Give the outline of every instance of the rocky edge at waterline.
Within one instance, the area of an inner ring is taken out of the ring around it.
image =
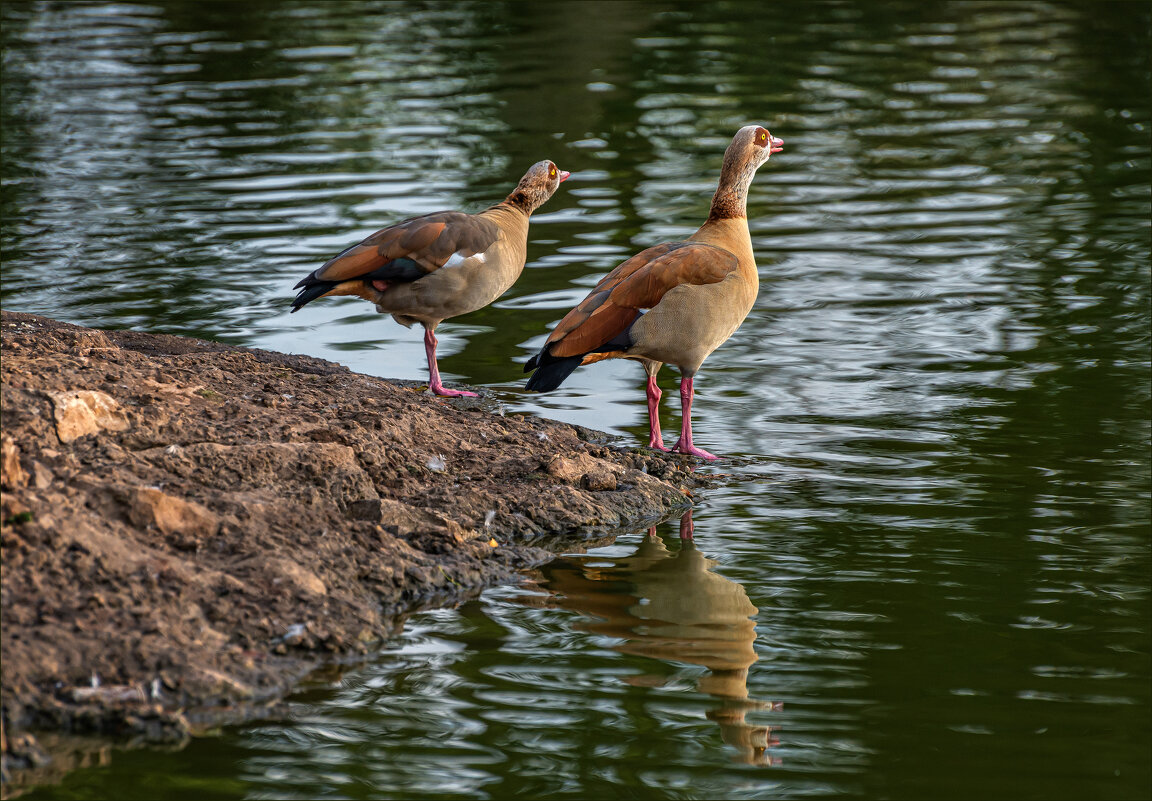
[[[3,448],[0,609],[2,660],[2,743],[5,781],[28,769],[67,770],[67,758],[43,746],[58,733],[178,744],[200,728],[262,715],[320,663],[360,660],[393,631],[399,615],[417,608],[456,601],[550,557],[547,548],[651,522],[691,503],[687,495],[699,482],[687,458],[607,447],[603,435],[554,421],[494,412],[498,401],[435,399],[418,384],[367,377],[330,362],[172,336],[87,329],[26,314],[2,312]]]

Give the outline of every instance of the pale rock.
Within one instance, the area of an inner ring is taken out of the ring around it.
[[[236,565],[237,568],[253,569],[271,575],[275,584],[286,584],[294,589],[307,592],[319,596],[327,596],[327,588],[324,582],[314,573],[293,560],[281,557],[257,556],[243,561]]]
[[[19,449],[12,438],[6,435],[0,439],[0,451],[2,451],[2,468],[0,468],[0,484],[9,489],[13,489],[27,485],[28,477],[21,464],[19,456]]]
[[[561,455],[554,456],[545,466],[546,472],[565,483],[591,491],[616,490],[619,477],[623,475],[624,469],[620,466],[607,461],[593,457],[585,453],[575,453],[567,456]]]
[[[129,520],[135,525],[142,528],[153,526],[165,534],[185,534],[203,536],[215,535],[220,521],[215,514],[200,504],[174,497],[154,488],[132,488],[125,491]]]
[[[89,390],[74,390],[63,392],[47,392],[53,402],[57,434],[61,441],[66,443],[101,430],[124,431],[130,426],[125,414],[118,403],[106,393]]]
[[[52,471],[41,462],[35,460],[32,464],[32,473],[34,486],[38,489],[46,489],[51,486],[54,479],[54,475]]]

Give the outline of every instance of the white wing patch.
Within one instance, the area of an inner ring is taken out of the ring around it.
[[[442,268],[449,268],[461,265],[466,261],[470,261],[476,263],[486,263],[486,258],[484,253],[479,253],[469,256],[465,256],[460,252],[454,252],[443,265]]]

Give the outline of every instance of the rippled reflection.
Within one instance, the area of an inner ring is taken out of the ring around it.
[[[686,511],[680,522],[679,548],[670,550],[653,526],[632,553],[623,557],[571,556],[558,559],[541,568],[541,586],[554,594],[555,604],[597,619],[577,628],[621,640],[611,647],[623,653],[702,666],[709,672],[697,680],[697,689],[720,702],[706,712],[708,719],[718,724],[724,742],[736,749],[736,760],[749,764],[772,765],[768,747],[780,744],[772,739],[770,727],[752,725],[745,720],[748,710],[771,709],[774,704],[749,698],[747,683],[749,669],[758,658],[754,648],[756,634],[754,618],[758,611],[742,586],[711,570],[716,565],[699,550],[693,536],[692,510]],[[644,674],[623,679],[634,686],[661,686],[665,678]]]

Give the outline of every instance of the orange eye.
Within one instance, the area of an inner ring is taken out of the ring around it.
[[[554,167],[550,171],[550,176],[554,177],[556,175],[556,171]]]

